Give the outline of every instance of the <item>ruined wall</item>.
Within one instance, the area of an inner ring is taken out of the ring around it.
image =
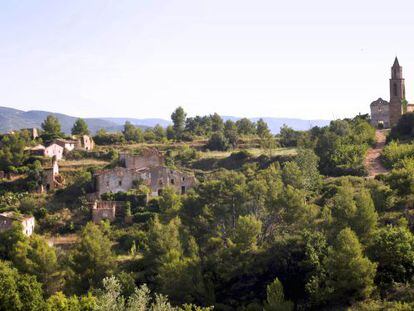
[[[171,187],[175,189],[179,193],[184,194],[191,188],[195,186],[196,181],[194,177],[190,175],[174,170],[172,170],[166,167],[160,166],[158,167],[154,167],[150,169],[151,177],[149,185],[151,192],[151,196],[157,196],[161,193],[163,189],[167,187]]]
[[[35,221],[34,217],[28,217],[30,218],[26,218],[22,221],[23,233],[27,236],[29,236],[33,234],[35,225]]]
[[[134,181],[141,180],[145,180],[149,178],[149,173],[144,170],[130,170],[122,167],[118,167],[110,170],[98,171],[95,176],[96,180],[95,188],[98,196],[108,192],[116,193],[119,192],[126,192],[134,187]]]
[[[124,153],[120,155],[120,159],[124,164],[125,167],[129,169],[137,169],[149,167],[160,166],[164,164],[164,158],[161,153],[157,150],[152,148],[152,149],[148,148],[141,151],[141,155],[133,155]]]
[[[55,156],[57,160],[61,160],[63,157],[63,150],[65,149],[57,144],[51,144],[51,145],[45,148],[44,155],[48,157],[53,157]]]
[[[35,225],[35,221],[34,217],[30,216],[17,216],[20,218],[15,217],[15,214],[8,212],[1,214],[0,217],[0,232],[2,232],[11,229],[14,222],[20,222],[22,226],[22,232],[27,236],[29,236],[33,234]]]
[[[93,139],[89,136],[87,135],[83,135],[81,139],[81,145],[84,150],[89,151],[94,149],[94,143]]]
[[[115,221],[116,215],[117,203],[112,201],[96,201],[92,209],[92,221],[97,224],[103,220]]]

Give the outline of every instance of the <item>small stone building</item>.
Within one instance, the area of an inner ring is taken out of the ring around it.
[[[89,151],[93,150],[95,145],[93,140],[91,136],[87,135],[82,135],[82,136],[78,138],[75,148],[76,149],[82,150]]]
[[[194,187],[196,182],[195,177],[179,171],[173,170],[167,167],[163,166],[159,166],[157,167],[152,167],[149,169],[150,175],[150,179],[146,180],[146,183],[149,187],[151,191],[151,196],[157,196],[161,194],[164,188],[169,187],[175,189],[177,193],[184,194],[191,188]]]
[[[19,222],[22,226],[23,235],[30,236],[33,234],[35,225],[35,220],[33,216],[26,215],[22,215],[12,211],[8,212],[0,213],[0,232],[3,232],[11,229],[14,222]]]
[[[97,224],[103,220],[105,220],[114,221],[116,217],[117,203],[118,202],[112,201],[95,201],[92,208],[92,221],[96,224]]]
[[[44,169],[43,173],[42,184],[40,191],[41,193],[45,191],[55,190],[56,189],[63,188],[64,184],[64,180],[62,176],[59,173],[59,169],[58,162],[56,158],[52,158],[52,166],[53,167]]]
[[[70,151],[74,150],[76,145],[77,145],[77,141],[73,140],[59,139],[57,139],[53,142],[60,146],[64,148],[66,151]]]
[[[51,158],[55,157],[57,160],[61,160],[63,157],[64,149],[65,148],[60,145],[55,143],[53,143],[44,148],[46,149],[44,151],[44,156],[51,157]]]

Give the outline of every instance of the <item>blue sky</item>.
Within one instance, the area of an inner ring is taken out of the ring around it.
[[[311,0],[251,0],[172,0],[168,1],[114,0],[46,0],[1,0],[0,5],[0,105],[22,109],[48,110],[86,117],[159,117],[168,118],[174,108],[181,104],[190,115],[218,112],[223,115],[313,118],[338,118],[368,112],[370,102],[379,97],[388,98],[388,81],[394,57],[398,55],[406,78],[407,97],[414,100],[414,46],[411,41],[414,33],[414,5],[413,1],[351,0],[343,1]]]

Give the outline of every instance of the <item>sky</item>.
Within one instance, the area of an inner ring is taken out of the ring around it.
[[[155,117],[168,118],[176,106],[182,106],[190,116],[215,113],[244,117],[286,117],[308,119],[329,119],[347,117],[369,112],[369,104],[379,97],[389,100],[389,86],[390,68],[397,54],[404,71],[408,100],[414,101],[414,45],[411,41],[414,33],[414,1],[352,0],[343,1],[325,0],[203,0],[69,0],[0,0],[0,105],[25,110],[44,110],[84,117],[127,117],[142,118]]]

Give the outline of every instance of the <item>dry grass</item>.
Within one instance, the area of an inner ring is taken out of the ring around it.
[[[289,156],[296,155],[297,151],[296,148],[276,148],[272,150],[271,151],[259,148],[250,148],[246,149],[238,149],[230,151],[212,151],[202,152],[200,153],[201,157],[201,159],[207,158],[211,158],[220,159],[228,157],[234,152],[239,152],[237,151],[245,150],[249,152],[252,156],[257,157],[264,154],[264,155],[279,156]]]
[[[65,171],[69,171],[74,170],[85,167],[98,166],[105,166],[111,162],[95,159],[82,159],[80,160],[64,160],[59,162],[59,166],[60,170]]]

